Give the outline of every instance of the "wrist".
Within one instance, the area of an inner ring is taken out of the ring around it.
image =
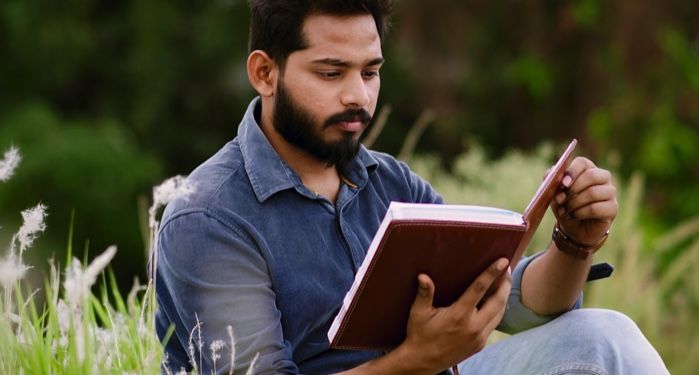
[[[609,232],[608,230],[598,241],[591,245],[579,243],[561,229],[559,223],[556,223],[553,230],[552,239],[557,249],[562,252],[576,259],[584,260],[599,250],[608,238]]]
[[[420,350],[410,345],[407,340],[386,355],[391,357],[392,355],[393,369],[397,370],[396,373],[405,374],[432,374],[436,373],[435,369],[429,368],[425,357],[424,359],[425,350]]]

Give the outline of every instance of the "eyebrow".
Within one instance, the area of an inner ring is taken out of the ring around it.
[[[323,58],[325,59],[320,59],[312,61],[313,64],[321,64],[334,66],[339,67],[348,67],[352,65],[350,62],[338,59],[332,58]],[[379,57],[370,60],[363,66],[371,66],[383,64],[385,60],[383,57]]]

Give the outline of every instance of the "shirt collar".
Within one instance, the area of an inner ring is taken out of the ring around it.
[[[250,180],[253,189],[259,202],[262,203],[277,192],[293,188],[298,190],[304,185],[297,173],[282,160],[273,148],[262,131],[255,115],[261,112],[261,99],[257,96],[249,105],[238,129],[238,136],[245,169]],[[366,185],[369,174],[378,167],[378,162],[362,144],[357,155],[346,167],[343,180],[350,185],[359,189]]]

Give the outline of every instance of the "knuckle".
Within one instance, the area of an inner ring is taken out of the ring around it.
[[[605,199],[609,197],[610,195],[610,191],[606,186],[602,185],[600,185],[593,187],[590,192],[591,198],[595,201],[600,201]]]
[[[476,280],[472,285],[474,292],[480,293],[485,291],[487,287],[487,286],[484,282],[480,280]]]
[[[596,166],[595,165],[591,160],[587,158],[582,156],[577,156],[573,161],[573,163],[578,164],[583,168],[586,169],[593,168]]]
[[[496,264],[494,264],[490,267],[489,268],[489,273],[493,278],[497,278],[503,271],[504,270],[498,269]]]
[[[459,314],[453,313],[455,314],[450,314],[448,317],[449,322],[452,327],[459,327],[463,325],[466,319],[464,315],[465,314]]]

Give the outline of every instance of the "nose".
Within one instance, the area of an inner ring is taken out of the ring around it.
[[[366,82],[360,73],[356,74],[348,75],[341,95],[341,101],[344,106],[361,108],[366,106],[370,101],[370,92]]]

